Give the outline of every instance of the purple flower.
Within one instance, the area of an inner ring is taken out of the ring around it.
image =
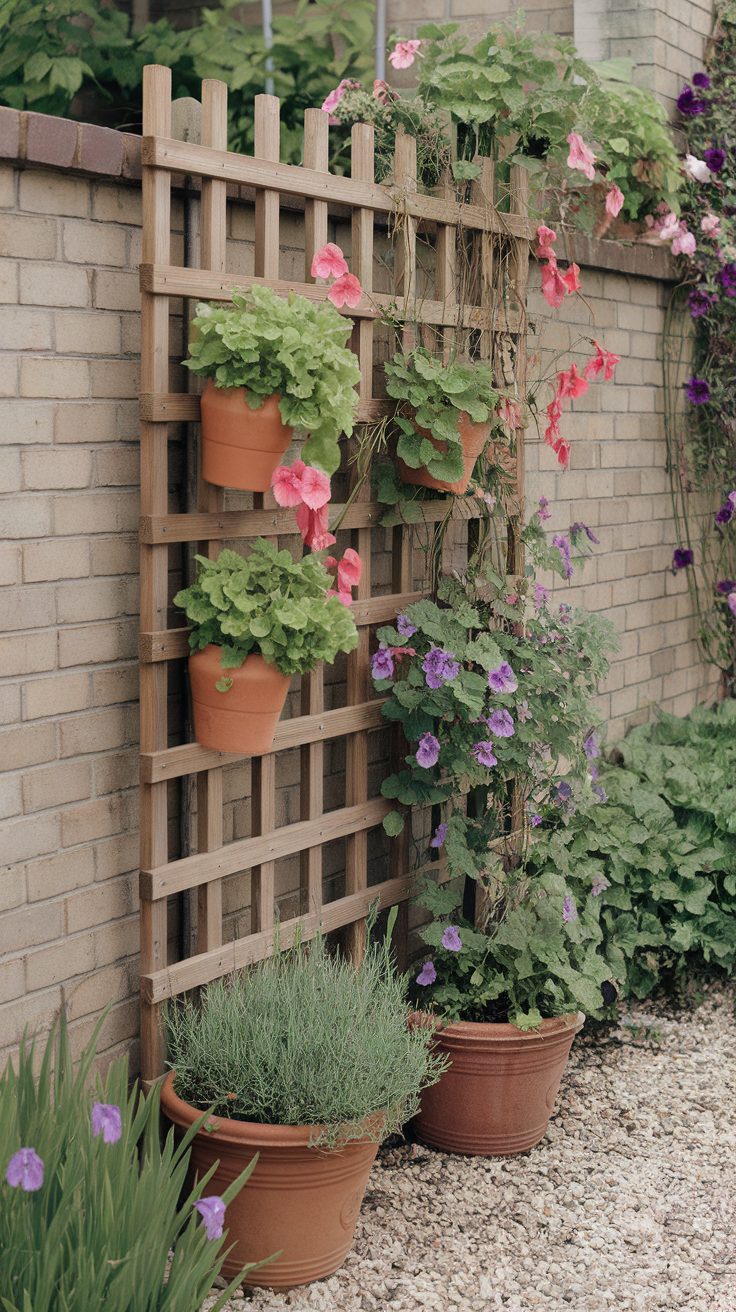
[[[577,920],[578,914],[575,902],[572,896],[568,894],[564,897],[562,917],[565,923],[569,923]]]
[[[527,700],[521,700],[517,706],[517,717],[520,723],[523,723],[531,719],[531,712],[529,708]]]
[[[429,844],[431,848],[440,849],[444,844],[448,830],[448,824],[443,822],[438,825],[432,838]]]
[[[600,540],[587,525],[582,522],[577,522],[571,526],[570,531],[571,536],[575,537],[583,532],[591,543],[600,545]]]
[[[721,171],[726,161],[726,153],[722,148],[716,147],[707,148],[703,153],[703,157],[710,171],[715,174]]]
[[[434,984],[437,978],[437,973],[434,965],[432,961],[428,959],[423,965],[419,973],[416,978],[416,982],[422,986],[428,986]]]
[[[425,674],[426,682],[429,688],[436,689],[456,678],[460,670],[460,666],[453,654],[433,645],[428,651],[422,663],[422,668]]]
[[[430,768],[436,764],[440,753],[440,745],[438,739],[430,733],[426,731],[419,740],[415,758],[420,766],[424,768]]]
[[[736,591],[729,593],[727,600],[729,608],[732,614],[736,617]]]
[[[736,581],[729,579],[725,579],[717,582],[717,591],[721,594],[726,595],[728,594],[736,589]]]
[[[537,582],[534,587],[533,597],[535,606],[538,609],[547,604],[550,594],[548,589]]]
[[[693,85],[701,89],[709,89],[711,85],[711,81],[708,75],[704,72],[696,72],[691,79]]]
[[[676,102],[678,110],[683,116],[690,117],[695,117],[704,113],[707,108],[707,102],[701,98],[698,97],[690,86],[685,86],[678,97]]]
[[[716,277],[727,297],[731,298],[736,297],[736,263],[732,262],[727,262],[718,272]]]
[[[390,679],[394,677],[395,669],[393,656],[390,650],[386,646],[381,646],[375,653],[371,662],[371,672],[374,680]]]
[[[571,546],[568,538],[564,535],[559,534],[552,537],[552,544],[559,552],[562,562],[564,575],[568,579],[572,578],[573,568],[571,558]]]
[[[595,897],[600,896],[605,889],[609,887],[609,882],[603,875],[595,875],[592,881],[591,888],[591,895]]]
[[[539,497],[538,508],[538,514],[540,521],[546,521],[551,517],[551,513],[548,508],[549,506],[549,501],[545,496]]]
[[[687,397],[691,404],[696,405],[707,403],[710,399],[710,389],[707,380],[691,376],[688,382],[684,385]]]
[[[471,751],[476,760],[482,765],[489,768],[497,764],[497,759],[493,750],[494,744],[490,741],[486,740],[482,740],[473,745]]]
[[[556,785],[556,801],[559,803],[565,803],[570,801],[573,795],[572,788],[566,781],[562,780]]]
[[[537,827],[542,823],[542,819],[541,815],[537,814],[532,814],[530,821],[532,827]]]
[[[672,567],[673,573],[692,565],[694,561],[694,554],[692,550],[688,548],[676,548],[673,554]]]
[[[21,1148],[10,1158],[5,1175],[6,1182],[12,1187],[19,1187],[26,1192],[34,1192],[42,1188],[44,1177],[44,1163],[33,1148]]]
[[[715,525],[722,525],[730,522],[736,512],[736,508],[731,500],[728,498],[715,514]]]
[[[502,708],[493,711],[486,721],[487,726],[490,733],[497,737],[506,738],[513,736],[515,732],[515,728],[512,716],[507,710]]]
[[[608,796],[604,788],[599,784],[593,784],[592,791],[601,803],[608,801]]]
[[[596,781],[599,777],[599,770],[596,764],[592,762],[589,766],[588,771],[591,781]]]
[[[397,617],[396,624],[397,630],[401,636],[408,638],[414,635],[417,630],[407,615],[402,613]]]
[[[717,297],[713,294],[696,287],[689,295],[688,300],[691,316],[694,320],[707,314],[713,304],[717,302]]]
[[[512,693],[518,689],[518,681],[510,665],[506,661],[502,661],[496,669],[489,672],[488,677],[488,684],[491,689],[497,693]]]
[[[120,1108],[115,1105],[106,1104],[96,1101],[91,1108],[91,1120],[93,1136],[98,1137],[101,1133],[105,1144],[112,1144],[118,1142],[122,1136],[122,1122]]]
[[[441,940],[442,946],[447,950],[453,952],[459,952],[462,947],[462,942],[457,926],[450,925],[444,931]]]
[[[591,760],[601,755],[601,750],[596,738],[594,731],[591,731],[584,741],[583,746],[583,750],[587,759]]]
[[[201,1199],[194,1204],[195,1208],[200,1214],[206,1231],[207,1239],[213,1241],[222,1238],[226,1206],[222,1198],[218,1196],[208,1196]]]

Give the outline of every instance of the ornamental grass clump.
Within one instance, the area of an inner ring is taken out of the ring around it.
[[[444,1063],[430,1052],[431,1034],[407,1028],[407,979],[395,972],[389,946],[370,943],[360,967],[328,951],[323,939],[280,953],[255,967],[209,985],[198,1002],[186,1001],[169,1007],[167,1019],[170,1064],[175,1070],[175,1092],[194,1107],[212,1108],[219,1116],[271,1125],[316,1127],[314,1141],[329,1147],[363,1138],[380,1140],[397,1129],[416,1112],[420,1090],[438,1079]]]
[[[127,1058],[113,1062],[95,1090],[91,1077],[98,1028],[77,1064],[73,1066],[64,1018],[47,1041],[37,1077],[35,1043],[22,1041],[17,1074],[9,1061],[0,1081],[0,1302],[4,1312],[101,1312],[198,1312],[220,1272],[227,1252],[227,1207],[251,1173],[252,1164],[219,1197],[210,1186],[211,1170],[189,1191],[185,1189],[190,1143],[200,1122],[176,1144],[173,1129],[160,1144],[158,1087],[145,1098],[130,1090]],[[240,1274],[215,1301],[210,1312],[223,1308],[240,1281]]]

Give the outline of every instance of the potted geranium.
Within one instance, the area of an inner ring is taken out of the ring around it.
[[[270,751],[292,675],[312,670],[320,660],[333,663],[339,651],[348,652],[357,646],[357,631],[351,611],[335,593],[333,581],[319,553],[308,554],[299,560],[267,539],[256,539],[247,558],[226,548],[213,560],[197,555],[199,570],[194,584],[178,592],[173,600],[191,620],[189,669],[196,739],[202,746],[237,754],[260,755]]]
[[[436,824],[430,846],[443,861],[451,882],[442,886],[428,880],[421,899],[435,918],[421,933],[431,950],[422,958],[415,984],[421,1007],[435,1012],[416,1021],[434,1029],[438,1048],[452,1059],[450,1070],[423,1098],[416,1131],[426,1142],[450,1151],[488,1155],[523,1151],[543,1136],[574,1034],[583,1022],[582,1010],[594,1014],[603,1004],[601,987],[611,973],[597,946],[600,935],[594,908],[576,907],[562,877],[549,873],[533,882],[525,876],[523,851],[530,832],[539,824],[561,822],[577,797],[595,787],[592,757],[597,753],[591,697],[606,668],[612,630],[606,620],[564,607],[553,613],[543,588],[535,589],[535,610],[525,621],[522,599],[507,594],[504,581],[486,571],[463,579],[442,581],[437,602],[426,600],[410,605],[393,627],[381,630],[372,669],[377,688],[389,696],[383,714],[401,723],[410,746],[404,769],[384,780],[383,793],[404,806],[433,804]],[[384,822],[391,835],[401,831],[403,811],[393,811]]]
[[[385,366],[387,394],[401,403],[395,421],[400,433],[397,448],[399,470],[404,481],[435,489],[463,493],[467,490],[476,462],[489,440],[493,412],[499,400],[489,363],[455,358],[446,363],[423,347],[415,347],[411,352],[395,355]]]
[[[315,302],[293,293],[285,299],[266,286],[256,284],[247,292],[233,291],[231,304],[198,304],[193,321],[188,358],[182,363],[194,373],[208,379],[201,400],[203,478],[216,485],[256,491],[268,490],[274,469],[292,441],[294,427],[309,433],[303,452],[305,460],[331,474],[339,467],[339,435],[352,433],[358,402],[356,388],[360,375],[357,357],[346,346],[353,323],[328,302]]]
[[[327,950],[323,940],[277,955],[251,970],[208,985],[199,1002],[186,1001],[168,1010],[169,1061],[173,1069],[162,1087],[161,1104],[170,1120],[187,1130],[208,1107],[214,1114],[193,1140],[192,1161],[196,1174],[203,1175],[216,1165],[209,1187],[216,1192],[258,1153],[258,1161],[245,1189],[228,1206],[230,1252],[224,1262],[225,1274],[235,1274],[245,1264],[274,1258],[245,1277],[246,1283],[284,1289],[325,1277],[340,1267],[349,1249],[371,1166],[380,1142],[417,1110],[419,1091],[437,1078],[445,1063],[432,1050],[431,1032],[407,1028],[407,980],[394,972],[389,945],[394,912],[383,947],[371,942],[359,967]]]

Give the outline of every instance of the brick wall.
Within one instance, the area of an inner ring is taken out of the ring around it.
[[[683,84],[702,63],[705,46],[713,21],[713,0],[643,0],[633,7],[629,0],[574,0],[574,39],[580,54],[591,61],[622,57],[633,60],[636,66],[635,81],[656,93],[671,108]]]

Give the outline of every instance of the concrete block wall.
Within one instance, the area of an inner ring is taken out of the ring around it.
[[[705,47],[713,22],[713,0],[641,0],[637,5],[628,0],[574,0],[574,39],[581,56],[594,61],[622,57],[630,59],[636,64],[635,82],[654,92],[671,110],[684,82],[702,65]]]

